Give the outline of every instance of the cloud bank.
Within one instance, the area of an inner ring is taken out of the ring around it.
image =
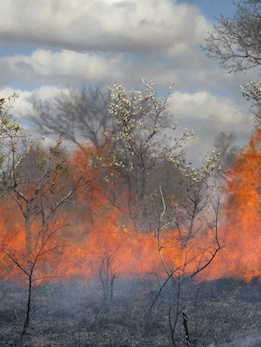
[[[238,86],[251,78],[244,75],[235,76],[219,69],[217,63],[209,60],[200,47],[212,26],[197,6],[174,0],[63,0],[59,1],[53,0],[9,0],[1,3],[0,24],[0,68],[1,72],[0,87],[0,95],[6,96],[7,91],[16,90],[20,95],[17,110],[21,118],[30,111],[29,97],[34,94],[47,95],[51,100],[57,92],[70,88],[79,88],[97,84],[108,86],[114,83],[120,83],[132,89],[141,87],[140,80],[155,80],[160,88],[174,85],[174,92],[169,101],[180,123],[200,134],[201,141],[197,148],[204,149],[211,144],[219,131],[233,131],[243,138],[247,138],[251,130],[251,124],[249,120],[248,105],[245,105]]]

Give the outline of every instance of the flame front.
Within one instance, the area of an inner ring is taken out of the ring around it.
[[[226,222],[222,230],[222,235],[223,249],[218,255],[205,274],[209,278],[232,277],[242,278],[248,281],[261,276],[261,199],[261,129],[257,129],[252,136],[248,145],[241,151],[229,172],[227,181],[225,186],[224,193],[226,200]]]
[[[193,239],[187,248],[180,244],[177,237],[178,233],[174,228],[162,233],[160,246],[157,230],[153,230],[149,233],[138,233],[134,227],[132,220],[127,218],[124,209],[112,204],[110,194],[112,187],[108,185],[101,185],[93,170],[88,177],[90,183],[87,191],[79,190],[77,196],[80,208],[71,206],[61,211],[57,214],[50,227],[54,229],[56,224],[65,225],[68,221],[71,226],[63,228],[56,233],[48,245],[53,251],[48,253],[37,263],[35,276],[40,279],[50,275],[64,280],[72,278],[95,279],[107,268],[111,273],[121,277],[141,277],[152,274],[166,275],[165,265],[169,272],[179,273],[186,263],[186,273],[192,272],[199,260],[198,249],[206,247],[207,241],[199,237]],[[261,235],[260,231],[261,213],[261,150],[261,132],[259,128],[252,137],[249,144],[241,151],[233,166],[229,171],[224,187],[225,212],[222,216],[222,224],[219,228],[221,248],[214,260],[200,275],[201,279],[210,279],[233,276],[250,280],[261,275]],[[26,231],[23,225],[21,215],[14,200],[8,196],[0,207],[2,243],[1,263],[2,277],[6,279],[21,279],[21,269],[6,254],[11,255],[26,267],[26,262],[30,261],[26,246]],[[90,155],[90,149],[85,152],[75,152],[73,165],[80,167]],[[122,206],[127,204],[124,190],[120,193]],[[71,213],[67,214],[69,208]]]

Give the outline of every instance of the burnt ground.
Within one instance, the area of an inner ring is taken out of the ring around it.
[[[104,304],[102,291],[100,286],[78,281],[67,283],[49,283],[34,288],[33,303],[33,314],[31,318],[31,323],[23,342],[22,346],[43,347],[135,347],[174,346],[185,346],[185,339],[183,311],[186,315],[190,346],[209,346],[257,347],[261,345],[261,284],[258,280],[248,283],[234,279],[224,279],[200,283],[189,283],[184,280],[179,287],[178,282],[169,283],[161,293],[155,304],[151,307],[153,302],[159,293],[159,288],[156,280],[146,279],[129,281],[115,280],[113,299]],[[0,284],[0,347],[19,346],[18,342],[25,317],[27,289],[10,282]],[[175,331],[171,334],[170,323],[173,328],[176,319],[177,324]],[[179,302],[179,310],[177,310],[177,298]]]

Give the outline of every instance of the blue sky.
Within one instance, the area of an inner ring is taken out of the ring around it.
[[[249,138],[252,128],[249,106],[242,96],[239,86],[253,77],[252,73],[233,75],[220,69],[217,62],[210,61],[200,47],[211,29],[216,17],[222,13],[226,16],[233,16],[235,8],[232,0],[48,0],[0,0],[1,9],[0,18],[0,97],[6,97],[15,89],[20,95],[14,110],[16,116],[22,119],[32,112],[29,98],[33,95],[45,100],[52,100],[54,96],[71,88],[80,88],[95,84],[108,86],[118,82],[129,88],[141,89],[140,79],[154,80],[160,88],[174,85],[173,92],[169,100],[171,110],[173,114],[173,121],[179,121],[181,127],[192,128],[198,136],[193,145],[193,156],[199,156],[212,149],[215,138],[220,131],[234,132],[239,144],[244,144]]]
[[[225,16],[231,17],[235,14],[235,9],[234,0],[188,0],[185,2],[192,5],[196,5],[207,18],[208,20],[213,21],[222,14],[227,15]],[[184,1],[179,0],[178,3],[184,3]]]

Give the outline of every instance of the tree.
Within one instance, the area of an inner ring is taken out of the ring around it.
[[[219,154],[214,152],[210,155],[207,155],[205,159],[204,164],[201,168],[194,168],[184,160],[177,163],[182,174],[180,183],[185,188],[183,198],[171,205],[167,205],[163,191],[160,188],[160,193],[162,201],[162,212],[158,221],[156,237],[158,245],[158,252],[166,277],[161,283],[159,280],[159,290],[150,308],[150,312],[161,296],[168,283],[171,282],[173,289],[173,298],[168,307],[168,322],[172,344],[176,347],[175,334],[179,318],[182,313],[186,345],[190,345],[187,321],[187,316],[185,309],[188,305],[187,300],[183,298],[183,288],[184,280],[191,280],[194,278],[211,264],[221,248],[219,237],[219,222],[221,210],[221,191],[218,183],[215,178],[221,168]]]
[[[261,39],[260,35],[261,29],[261,0],[242,0],[241,4],[236,4],[237,11],[233,18],[225,18],[223,15],[218,18],[218,24],[213,26],[213,31],[206,40],[206,46],[202,48],[207,52],[208,57],[215,60],[219,60],[221,67],[225,68],[230,72],[235,72],[244,71],[255,68],[257,69],[257,74],[261,74],[259,68],[261,64]],[[241,87],[242,94],[249,100],[253,102],[253,106],[257,109],[254,111],[256,126],[259,127],[261,123],[261,93],[260,78],[246,84]]]
[[[10,112],[16,99],[18,95],[14,93],[13,95],[9,96],[7,100],[3,98],[0,101],[0,169],[0,196],[7,194],[14,186],[16,179],[17,168],[27,152],[27,137],[22,128],[20,124],[14,120]]]
[[[16,205],[20,211],[20,220],[18,233],[25,233],[24,244],[20,244],[18,248],[12,244],[10,233],[7,238],[8,241],[3,243],[2,252],[15,266],[19,268],[27,280],[27,305],[26,316],[21,334],[21,342],[26,333],[30,324],[32,308],[33,290],[33,286],[37,283],[42,282],[50,277],[49,271],[52,273],[55,269],[54,261],[46,267],[44,263],[48,257],[50,262],[50,254],[54,254],[55,250],[63,246],[55,238],[57,233],[66,226],[62,220],[60,223],[56,216],[61,207],[72,198],[77,189],[87,184],[85,177],[85,172],[76,173],[72,176],[69,162],[63,154],[61,148],[61,144],[59,141],[56,146],[50,148],[49,153],[38,148],[31,148],[27,154],[20,162],[12,176],[13,178],[9,195],[9,202],[14,209]],[[16,235],[13,236],[15,242]]]
[[[261,64],[261,39],[260,35],[261,27],[261,0],[242,0],[241,4],[236,4],[237,11],[233,18],[225,18],[223,15],[218,18],[218,24],[214,26],[213,31],[206,40],[206,45],[204,48],[211,59],[219,60],[221,66],[227,69],[231,72],[235,72],[242,71],[257,67]]]
[[[37,145],[31,143],[27,135],[23,133],[22,127],[12,119],[9,111],[16,97],[15,94],[8,99],[7,107],[5,99],[0,99],[0,132],[1,154],[1,194],[5,204],[9,206],[11,210],[19,210],[13,215],[18,215],[20,223],[16,224],[16,216],[14,223],[7,226],[7,233],[2,232],[1,253],[7,266],[11,262],[17,269],[21,271],[27,280],[27,304],[26,315],[20,337],[21,343],[31,321],[33,285],[38,282],[48,278],[48,270],[44,271],[44,259],[61,246],[55,240],[56,233],[64,227],[64,222],[60,225],[55,218],[61,207],[73,196],[77,189],[87,184],[86,174],[88,165],[84,166],[80,172],[72,172],[70,163],[62,149],[62,142],[58,141],[56,145],[47,151]]]
[[[31,119],[38,129],[45,134],[61,134],[79,146],[82,150],[86,150],[86,143],[96,148],[96,165],[100,167],[100,176],[104,177],[103,184],[107,181],[107,186],[113,204],[119,207],[132,218],[134,224],[138,224],[146,229],[146,222],[149,218],[150,208],[156,203],[152,198],[156,193],[152,183],[154,175],[164,164],[168,165],[168,157],[176,151],[176,155],[182,151],[182,147],[191,136],[190,132],[186,131],[179,137],[174,136],[176,125],[169,111],[167,101],[169,93],[166,97],[159,97],[153,83],[143,83],[144,87],[143,91],[127,91],[123,86],[115,85],[105,91],[99,87],[82,91],[72,90],[68,93],[64,93],[56,97],[54,101],[43,102],[38,99],[32,99],[34,114]],[[122,201],[122,189],[129,198]]]
[[[217,152],[220,153],[220,163],[222,166],[224,168],[232,164],[236,158],[236,155],[237,157],[239,151],[239,147],[235,145],[235,135],[232,133],[226,133],[222,130],[217,136],[215,140],[215,147]]]
[[[261,80],[257,78],[257,80],[252,81],[242,86],[241,87],[242,94],[249,100],[253,102],[253,103],[252,107],[255,108],[253,112],[255,116],[256,126],[259,127],[261,126]]]
[[[82,142],[87,141],[96,147],[102,144],[104,140],[104,135],[106,132],[111,133],[113,130],[113,122],[108,111],[110,100],[110,91],[97,87],[93,89],[85,89],[81,91],[77,90],[71,90],[67,93],[62,93],[53,99],[45,102],[36,98],[31,99],[33,108],[33,112],[30,119],[41,133],[49,135],[61,135],[65,138],[80,146]]]
[[[164,162],[168,163],[170,157],[180,157],[183,153],[182,149],[185,143],[193,136],[189,130],[185,130],[180,136],[175,136],[176,125],[168,108],[168,98],[171,88],[167,96],[159,97],[152,81],[148,83],[143,82],[144,86],[144,91],[128,91],[121,85],[114,85],[111,89],[111,100],[109,112],[115,121],[115,132],[112,138],[112,149],[111,153],[112,165],[117,168],[125,185],[127,185],[128,196],[127,203],[128,214],[132,219],[137,229],[146,231],[146,222],[150,217],[148,212],[153,212],[147,208],[153,205],[155,198],[160,202],[160,198],[156,193],[159,184],[151,186],[152,178],[160,164]]]

